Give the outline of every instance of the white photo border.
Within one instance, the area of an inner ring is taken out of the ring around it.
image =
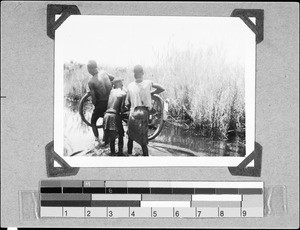
[[[255,89],[256,67],[256,48],[255,35],[249,27],[249,36],[253,36],[253,46],[248,46],[245,65],[245,93],[246,127],[246,153],[245,157],[233,157],[229,156],[223,157],[171,157],[150,157],[98,157],[94,156],[88,157],[77,157],[63,156],[64,148],[64,143],[63,116],[64,112],[63,89],[63,66],[64,62],[60,47],[59,38],[61,29],[63,28],[64,22],[55,32],[55,38],[54,61],[55,59],[54,72],[55,76],[54,87],[54,151],[59,155],[72,167],[206,167],[236,167],[250,154],[254,151],[255,141]],[[116,16],[97,15],[97,17],[184,17],[182,16]],[[238,20],[245,25],[244,26],[248,27],[239,17],[227,17],[233,20]],[[72,17],[81,17],[92,16],[90,15],[72,15],[66,20],[68,20]],[[252,162],[247,166],[253,166],[253,162]],[[192,17],[203,18],[200,16],[194,16]],[[187,18],[191,16],[183,16]],[[213,19],[217,17],[209,17]],[[255,22],[253,18],[250,19]]]

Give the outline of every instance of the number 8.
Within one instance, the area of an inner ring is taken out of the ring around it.
[[[223,217],[224,215],[224,211],[220,211],[220,216]]]

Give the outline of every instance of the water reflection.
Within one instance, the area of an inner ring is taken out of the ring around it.
[[[211,139],[204,137],[195,136],[190,134],[190,132],[182,126],[176,125],[166,122],[162,131],[159,136],[155,138],[154,142],[165,143],[189,149],[196,152],[205,152],[209,156],[245,156],[245,145],[237,141],[233,143],[231,143],[224,141],[215,141]]]
[[[245,156],[245,145],[237,141],[232,143],[224,141],[215,141],[208,138],[192,135],[190,131],[182,126],[165,122],[163,130],[151,143],[161,143],[180,148],[168,149],[172,156],[194,156],[186,151],[183,153],[181,149],[188,149],[194,152],[199,152],[206,153],[207,156]],[[75,101],[65,100],[65,120],[64,126],[65,144],[72,146],[72,152],[81,151],[92,147],[94,139],[91,127],[88,126],[82,121],[78,111],[79,101]],[[87,102],[84,107],[84,113],[87,120],[90,120],[92,114],[93,106],[91,102]],[[100,118],[97,123],[98,125],[102,123],[102,119]],[[102,136],[102,129],[99,129],[99,135]],[[157,148],[159,152],[159,145],[157,144]]]

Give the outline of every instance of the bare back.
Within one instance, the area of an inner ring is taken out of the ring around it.
[[[95,101],[96,103],[100,101],[108,101],[110,92],[112,88],[112,84],[110,79],[107,73],[103,71],[101,71],[96,75],[91,78],[88,83],[88,85],[92,93],[95,97]]]

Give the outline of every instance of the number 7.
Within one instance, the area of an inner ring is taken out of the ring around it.
[[[201,211],[198,211],[198,213],[197,217],[200,217]]]

